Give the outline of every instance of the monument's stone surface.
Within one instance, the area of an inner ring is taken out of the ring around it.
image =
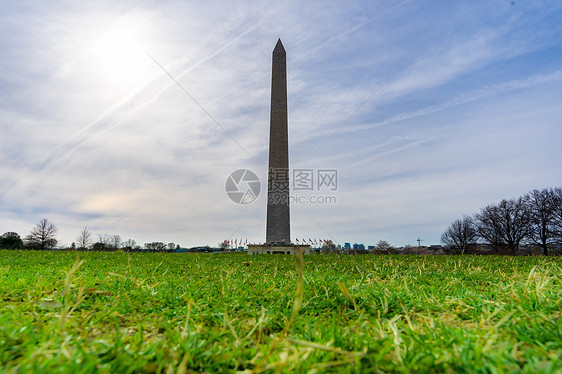
[[[280,39],[279,39],[273,51],[272,68],[271,102],[270,121],[269,165],[268,176],[268,198],[266,232],[266,243],[290,243],[290,217],[289,194],[289,170],[288,137],[287,90],[286,57],[286,52]]]
[[[288,143],[287,85],[286,62],[286,52],[280,39],[273,50],[271,98],[269,156],[267,220],[266,227],[266,244],[248,244],[248,254],[310,254],[314,252],[309,245],[296,245],[291,243],[290,236],[289,166]]]

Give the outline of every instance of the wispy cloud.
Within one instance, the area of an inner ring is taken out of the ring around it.
[[[401,113],[376,123],[359,125],[344,129],[341,131],[348,132],[358,131],[392,124],[398,122],[432,114],[440,111],[493,96],[546,83],[559,82],[562,78],[562,71],[557,71],[547,74],[541,74],[523,79],[504,82],[489,86],[485,86],[476,90],[459,94],[455,97],[442,103],[424,108],[413,112]]]

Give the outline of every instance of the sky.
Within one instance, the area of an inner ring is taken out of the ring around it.
[[[119,0],[87,2],[3,0],[0,6],[0,232],[15,231],[23,237],[44,217],[57,225],[59,242],[70,246],[85,225],[95,234],[121,235],[122,240],[175,242],[184,247],[216,244],[229,239],[257,243],[265,241],[266,194],[272,49],[280,37],[287,52],[290,160],[292,170],[312,172],[312,190],[292,190],[291,227],[292,239],[321,239],[372,245],[383,239],[394,246],[440,244],[440,236],[451,222],[504,198],[516,197],[533,189],[559,186],[562,173],[562,4],[558,1],[331,1],[129,1]],[[261,180],[261,193],[252,203],[238,204],[224,191],[229,174],[238,169],[252,170]],[[336,184],[320,183],[319,173],[328,170]]]

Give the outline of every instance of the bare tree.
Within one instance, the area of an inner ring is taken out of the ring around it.
[[[548,246],[556,242],[558,234],[558,230],[556,222],[557,199],[555,190],[551,189],[545,189],[541,190],[534,190],[524,196],[527,204],[527,208],[530,215],[529,236],[530,241],[542,247],[544,256],[548,255]]]
[[[78,249],[87,249],[91,246],[92,242],[92,235],[88,227],[86,226],[85,226],[80,233],[76,240],[76,244]]]
[[[497,212],[497,206],[493,205],[489,205],[484,208],[479,213],[475,215],[475,224],[478,236],[488,243],[496,247],[500,247],[504,245],[500,232],[500,218]]]
[[[518,250],[520,242],[529,235],[529,231],[530,215],[527,209],[525,201],[522,196],[516,199],[502,200],[498,205],[490,205],[484,208],[476,216],[476,224],[478,235],[491,244],[499,247],[504,246],[514,252]]]
[[[472,218],[466,215],[461,219],[455,220],[446,230],[441,236],[441,240],[448,248],[459,251],[463,255],[469,247],[476,244],[477,234],[477,230]]]
[[[118,235],[112,235],[111,237],[110,244],[113,248],[114,249],[119,249],[121,245],[121,237]]]
[[[112,249],[113,236],[108,234],[98,234],[98,240],[93,246],[93,250],[96,251],[108,251]]]
[[[387,254],[391,253],[395,248],[387,242],[383,240],[381,240],[376,244],[377,245],[373,248],[379,253],[383,252]]]
[[[557,238],[557,242],[562,242],[562,188],[558,187],[555,188],[553,193],[554,195],[553,200],[554,198],[554,203],[555,207],[554,208],[555,234]]]
[[[122,243],[122,248],[129,251],[133,249],[136,245],[136,241],[132,239],[128,239]]]
[[[109,245],[111,242],[111,235],[107,234],[98,234],[98,242],[101,243],[105,245]]]
[[[56,226],[48,221],[47,219],[43,219],[32,229],[31,233],[24,239],[28,248],[44,250],[53,248],[57,243],[55,236],[58,230]]]

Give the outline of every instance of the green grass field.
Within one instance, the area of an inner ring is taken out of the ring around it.
[[[0,372],[14,373],[99,372],[115,373],[268,372],[471,372],[562,373],[562,258],[473,256],[357,256],[319,255],[305,256],[301,263],[296,255],[248,256],[244,254],[151,254],[0,251]]]

